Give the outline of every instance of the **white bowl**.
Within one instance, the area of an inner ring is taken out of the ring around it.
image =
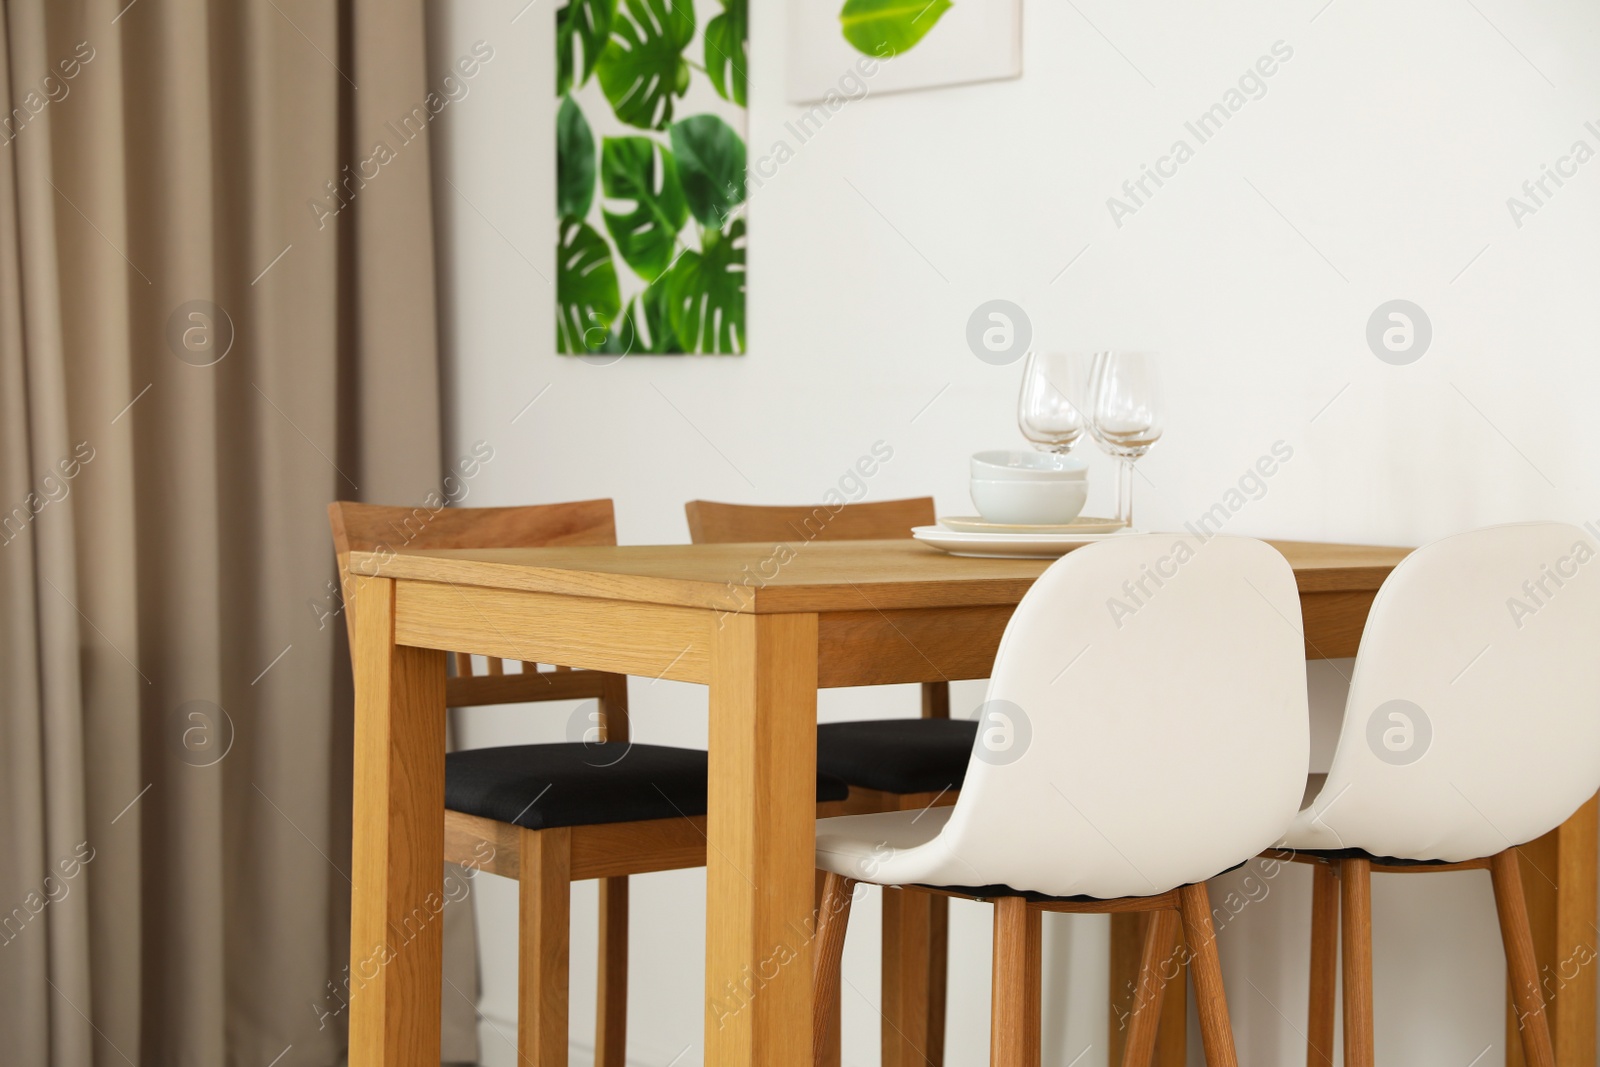
[[[1082,480],[1086,478],[1089,464],[1086,460],[1068,455],[1028,451],[1012,451],[996,450],[976,453],[971,458],[971,475],[973,479],[990,480]]]
[[[1087,500],[1087,481],[1082,479],[1035,479],[1031,480],[974,478],[971,482],[971,497],[980,515],[989,522],[1022,525],[1067,524],[1079,516]]]

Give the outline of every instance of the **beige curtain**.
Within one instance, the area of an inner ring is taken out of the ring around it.
[[[349,855],[350,691],[324,506],[335,497],[410,503],[438,488],[440,453],[428,132],[401,141],[393,127],[430,89],[420,0],[3,0],[0,4],[0,583],[0,1062],[34,1065],[143,1064],[252,1067],[337,1064],[343,1053]],[[474,1060],[471,962],[456,955],[446,997],[446,1059]],[[470,914],[448,909],[448,928]]]

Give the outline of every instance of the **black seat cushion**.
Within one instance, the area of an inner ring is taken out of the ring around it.
[[[576,742],[496,747],[460,751],[447,754],[445,796],[447,809],[534,829],[703,815],[707,812],[707,753],[703,750],[641,744]],[[846,784],[833,776],[817,775],[818,801],[840,801],[849,794]]]
[[[1420,859],[1381,856],[1359,848],[1345,848],[1341,849],[1298,849],[1299,855],[1327,862],[1335,862],[1346,859],[1366,859],[1374,864],[1391,867],[1422,867],[1447,866],[1459,861]]]
[[[932,792],[960,789],[979,726],[976,720],[936,719],[855,720],[818,726],[818,769],[857,787],[898,794]]]
[[[973,898],[977,900],[993,900],[1005,897],[1021,897],[1031,903],[1100,903],[1107,899],[1139,899],[1135,896],[1127,898],[1100,898],[1084,895],[1056,896],[1029,890],[1019,890],[1005,884],[992,884],[984,886],[938,886],[926,885],[922,887]],[[1250,860],[1244,860],[1218,873],[1215,877],[1243,868]]]

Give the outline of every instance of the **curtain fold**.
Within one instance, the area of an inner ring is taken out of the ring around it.
[[[324,506],[335,497],[417,503],[439,487],[441,468],[429,149],[425,132],[374,169],[373,149],[428,91],[422,0],[3,0],[0,37],[0,437],[0,1031],[4,1061],[35,1064],[333,1065],[344,1052],[348,907],[351,693]],[[454,999],[447,991],[445,1060],[476,1060],[469,911],[446,909]]]

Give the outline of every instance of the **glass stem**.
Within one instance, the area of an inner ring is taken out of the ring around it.
[[[1128,529],[1133,529],[1132,499],[1132,488],[1133,460],[1125,458],[1119,461],[1117,493],[1118,498],[1117,519]]]

